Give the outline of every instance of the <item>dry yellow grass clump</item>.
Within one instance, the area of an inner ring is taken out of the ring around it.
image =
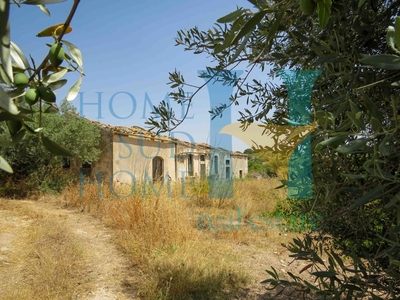
[[[264,238],[268,235],[268,243],[272,244],[274,239],[280,243],[282,239],[278,231],[255,230],[255,226],[260,222],[259,214],[273,211],[277,200],[285,198],[285,190],[273,190],[281,183],[273,178],[261,180],[238,180],[234,182],[234,198],[211,199],[208,195],[208,182],[193,181],[183,184],[177,183],[164,184],[138,185],[133,189],[129,186],[101,186],[101,196],[99,192],[99,186],[95,184],[86,184],[79,187],[72,187],[63,196],[64,204],[75,207],[99,217],[113,230],[118,244],[128,257],[135,270],[139,270],[133,284],[139,289],[139,295],[146,299],[226,299],[251,280],[250,271],[238,267],[242,258],[232,253],[235,246],[252,244],[264,247],[268,245]]]

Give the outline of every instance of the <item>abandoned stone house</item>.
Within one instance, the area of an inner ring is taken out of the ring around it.
[[[102,179],[129,184],[146,180],[152,181],[163,180],[179,180],[183,178],[198,178],[211,176],[216,179],[237,178],[243,178],[248,172],[248,157],[244,154],[210,146],[204,143],[191,143],[174,138],[157,134],[136,126],[131,127],[106,125],[95,121],[90,121],[101,127],[102,137],[101,147],[103,152],[99,160],[89,165],[83,165],[82,167],[86,174],[97,177],[101,174]]]

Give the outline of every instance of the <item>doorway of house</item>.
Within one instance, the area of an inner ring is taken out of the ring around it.
[[[226,179],[229,179],[231,177],[230,164],[230,160],[226,160]]]
[[[218,157],[216,154],[214,157],[214,174],[217,175],[219,174],[219,169],[218,171],[219,167]]]
[[[206,176],[206,170],[205,159],[205,155],[200,155],[200,176],[201,178],[205,178]]]
[[[190,154],[188,156],[188,174],[189,176],[193,176],[193,156],[194,155]]]
[[[161,181],[163,178],[164,169],[163,162],[163,158],[162,158],[158,156],[156,157],[154,157],[152,161],[152,174],[153,182],[157,181]]]

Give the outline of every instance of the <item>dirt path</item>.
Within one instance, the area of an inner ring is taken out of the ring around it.
[[[24,231],[29,225],[31,220],[27,214],[31,216],[36,213],[42,215],[46,218],[48,216],[56,219],[63,223],[65,228],[69,231],[77,244],[84,252],[86,270],[84,275],[86,279],[82,284],[88,284],[88,289],[80,287],[80,294],[76,294],[76,299],[94,300],[125,299],[135,299],[134,293],[127,282],[129,282],[129,277],[128,262],[118,250],[112,240],[110,232],[100,221],[86,214],[80,213],[75,210],[62,209],[54,204],[41,201],[9,201],[13,202],[8,210],[0,210],[0,265],[6,266],[10,265],[10,258],[14,252],[19,254],[23,248],[23,242]],[[0,291],[2,283],[0,279]]]
[[[97,300],[116,300],[139,299],[136,293],[134,282],[135,275],[129,263],[122,253],[118,250],[112,238],[112,232],[98,219],[74,209],[61,208],[59,203],[41,201],[5,201],[0,199],[0,289],[18,290],[21,283],[29,286],[29,271],[25,270],[30,258],[25,252],[32,251],[28,236],[35,231],[35,220],[43,220],[50,219],[61,230],[66,230],[73,243],[82,251],[82,259],[83,271],[80,272],[78,282],[73,278],[68,288],[74,290],[70,299]],[[292,263],[288,258],[288,252],[277,242],[272,245],[267,244],[261,248],[250,244],[244,245],[237,245],[232,248],[233,254],[243,259],[238,267],[245,270],[251,270],[252,282],[240,292],[233,299],[247,300],[294,299],[286,292],[279,297],[275,297],[276,291],[270,292],[259,282],[269,277],[265,270],[273,266],[282,275],[289,271],[297,274],[307,262],[298,262]],[[23,299],[33,299],[31,295],[24,297],[19,294],[5,297],[0,293],[0,300]],[[33,293],[37,299],[56,299],[52,296],[42,298]],[[52,240],[44,246],[50,248]],[[68,299],[64,297],[57,297],[57,299]],[[36,285],[41,285],[40,280]]]

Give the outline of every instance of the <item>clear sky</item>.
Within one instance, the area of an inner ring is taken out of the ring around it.
[[[90,119],[97,120],[107,124],[130,126],[134,125],[146,128],[145,120],[150,114],[150,102],[155,105],[165,98],[170,91],[168,83],[168,73],[176,69],[182,72],[187,82],[199,85],[204,81],[197,77],[197,72],[210,65],[210,59],[203,55],[197,55],[187,51],[181,46],[175,46],[174,39],[178,30],[198,26],[200,30],[210,29],[217,19],[236,9],[236,6],[252,8],[250,2],[243,0],[205,0],[201,1],[185,0],[146,1],[124,0],[113,1],[105,0],[82,0],[71,24],[73,31],[63,38],[77,46],[82,50],[85,75],[79,96],[72,102],[80,111],[81,103],[101,103],[101,116],[97,105],[83,105],[83,115]],[[11,38],[27,55],[31,55],[38,65],[50,49],[44,43],[53,43],[52,38],[37,38],[36,34],[47,27],[64,22],[72,5],[73,0],[68,0],[62,3],[47,6],[51,13],[51,17],[46,16],[37,6],[23,5],[19,8],[13,4],[11,10]],[[209,110],[210,104],[208,92],[205,88],[195,99],[189,118],[178,130],[191,135],[196,142],[209,142],[210,130]],[[66,96],[67,90],[80,76],[76,73],[67,76],[68,84],[57,92],[58,103]],[[249,147],[233,137],[233,149],[241,151]],[[232,121],[238,118],[237,112],[232,112]],[[175,136],[184,139],[183,133]]]

